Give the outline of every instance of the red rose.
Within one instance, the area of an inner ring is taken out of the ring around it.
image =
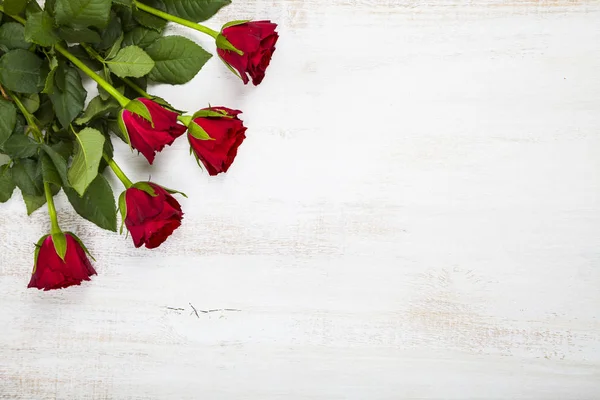
[[[34,287],[40,289],[47,290],[65,288],[74,285],[78,285],[83,281],[89,281],[91,276],[97,274],[89,261],[83,248],[79,241],[71,234],[65,232],[66,246],[66,252],[63,260],[57,253],[52,237],[49,235],[44,236],[40,241],[36,250],[36,254],[32,276],[28,286],[28,289]]]
[[[174,197],[166,190],[162,187],[153,183],[138,183],[124,192],[126,208],[126,216],[124,219],[125,224],[132,236],[135,247],[139,247],[144,244],[149,249],[156,248],[166,240],[181,223],[183,214],[180,205]],[[136,185],[142,188],[135,188]]]
[[[191,127],[188,136],[190,144],[196,156],[204,165],[210,175],[213,176],[228,170],[236,157],[238,148],[245,138],[245,134],[246,128],[237,116],[242,111],[233,110],[223,107],[213,107],[196,112],[193,122],[203,130],[213,140],[203,140],[194,136],[196,130],[195,127]]]
[[[140,98],[138,100],[145,105],[152,118],[152,123],[141,116],[126,109],[122,111],[122,118],[130,140],[131,146],[143,154],[152,165],[156,152],[160,152],[166,145],[171,145],[177,137],[181,136],[186,131],[186,127],[177,123],[178,113],[168,110],[150,99]]]
[[[259,85],[262,81],[265,75],[265,71],[269,64],[279,36],[275,29],[278,26],[270,21],[254,21],[226,27],[222,31],[222,35],[236,48],[245,54],[240,55],[233,51],[219,48],[218,47],[217,52],[222,59],[233,68],[238,71],[245,84],[249,81],[247,74],[249,74],[254,85]]]

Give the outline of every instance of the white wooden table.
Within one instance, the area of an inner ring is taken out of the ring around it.
[[[240,108],[250,131],[229,174],[212,179],[197,169],[183,139],[158,156],[155,168],[119,143],[116,156],[134,178],[152,180],[186,191],[184,224],[162,248],[152,251],[134,249],[130,239],[100,230],[75,215],[61,193],[58,203],[62,225],[78,233],[95,255],[99,276],[79,287],[47,293],[26,289],[33,258],[33,244],[48,228],[47,215],[42,209],[28,219],[19,194],[0,208],[0,399],[326,399],[600,399],[600,2],[579,0],[328,0],[238,0],[210,24],[216,27],[231,19],[268,18],[280,23],[281,40],[264,84],[257,88],[242,86],[216,58],[184,89],[155,88],[180,108],[192,110],[211,104]],[[214,49],[207,38],[198,37],[208,49]]]

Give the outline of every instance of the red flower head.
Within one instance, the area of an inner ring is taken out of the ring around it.
[[[240,55],[226,46],[219,46],[217,52],[222,59],[230,66],[238,71],[245,84],[249,83],[248,73],[254,85],[259,85],[262,81],[265,75],[265,71],[269,64],[279,36],[275,29],[278,26],[270,21],[251,21],[239,24],[227,25],[223,28],[221,35],[226,38],[228,42],[236,48],[245,54]],[[219,45],[219,38],[216,43]]]
[[[166,145],[171,145],[177,137],[181,136],[186,131],[186,127],[177,123],[177,118],[179,114],[165,108],[150,99],[140,98],[131,102],[137,104],[135,110],[140,112],[133,112],[129,109],[124,109],[121,115],[122,121],[132,147],[140,152],[146,157],[151,165],[154,160],[156,152],[160,152]],[[151,117],[152,122],[145,118],[144,114]]]
[[[209,174],[213,176],[228,170],[236,157],[238,148],[245,138],[245,134],[246,128],[238,117],[241,111],[233,110],[223,107],[212,107],[210,108],[201,110],[194,115],[192,124],[190,122],[188,137],[190,144],[198,160],[202,161]]]
[[[64,288],[74,285],[78,285],[83,281],[89,281],[91,276],[97,274],[87,257],[85,249],[77,237],[70,233],[60,233],[53,236],[47,235],[41,238],[37,246],[35,256],[34,267],[31,279],[29,283],[28,288],[34,287],[39,289],[48,290]],[[61,247],[64,252],[64,257],[59,256],[60,251],[56,247]],[[56,246],[54,240],[59,244]]]
[[[124,223],[131,234],[135,247],[145,246],[150,249],[157,247],[165,241],[181,224],[183,213],[180,205],[177,201],[165,188],[150,182],[138,182],[121,194],[119,202]]]

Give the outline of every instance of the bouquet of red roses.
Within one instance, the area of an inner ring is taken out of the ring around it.
[[[3,14],[0,26],[0,150],[7,162],[0,166],[0,202],[9,201],[15,188],[20,189],[29,215],[46,203],[51,223],[51,231],[37,242],[30,287],[47,290],[77,285],[96,273],[89,259],[90,255],[80,238],[71,232],[62,231],[52,198],[62,189],[76,213],[104,229],[117,232],[117,212],[121,215],[121,234],[125,226],[137,247],[157,248],[181,225],[183,212],[175,196],[182,193],[150,181],[132,182],[113,158],[112,137],[117,136],[153,164],[157,153],[186,133],[191,152],[210,175],[226,172],[233,162],[247,130],[239,118],[240,111],[221,106],[204,108],[190,114],[174,109],[168,101],[146,92],[152,82],[179,85],[189,82],[212,56],[195,42],[182,36],[164,36],[164,28],[169,21],[204,33],[214,38],[217,53],[226,66],[246,84],[251,81],[256,86],[263,80],[278,39],[277,25],[269,21],[231,21],[217,31],[198,23],[209,19],[231,0],[46,0],[42,8],[35,0],[4,0],[0,8]],[[102,172],[111,169],[125,188],[116,201],[111,187]],[[95,80],[97,91],[86,105],[88,93],[83,84],[84,79]]]

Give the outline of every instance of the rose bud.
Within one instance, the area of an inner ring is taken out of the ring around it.
[[[246,128],[237,116],[242,112],[223,107],[212,107],[198,111],[192,118],[192,122],[188,125],[188,138],[192,149],[197,160],[201,161],[210,175],[213,176],[228,170],[236,157],[238,148],[245,138],[245,134]]]
[[[150,99],[140,98],[130,102],[130,103],[121,113],[120,123],[122,123],[121,128],[127,136],[132,147],[145,156],[150,164],[153,163],[156,153],[161,151],[167,145],[171,145],[174,141],[186,131],[186,127],[177,123],[178,113],[167,109]]]
[[[29,283],[28,288],[34,287],[40,289],[47,290],[65,288],[74,285],[78,285],[83,281],[89,281],[91,276],[97,274],[88,259],[86,253],[87,251],[79,239],[73,233],[59,233],[52,235],[47,235],[41,238],[37,245],[34,261],[34,266],[31,279]]]
[[[143,245],[150,249],[160,246],[181,224],[183,213],[180,205],[170,193],[176,193],[151,182],[138,182],[121,194],[119,201],[119,205],[124,223],[131,234],[135,247],[139,248]]]
[[[253,85],[259,85],[262,81],[265,75],[265,71],[269,64],[279,36],[275,29],[278,26],[270,21],[246,21],[242,22],[233,22],[225,25],[222,30],[221,34],[217,37],[217,53],[225,63],[229,66],[232,71],[237,70],[242,80],[246,85],[249,81],[248,74],[252,78]]]

